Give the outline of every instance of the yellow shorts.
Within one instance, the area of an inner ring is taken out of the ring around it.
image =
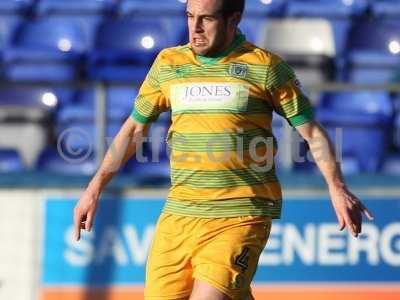
[[[252,299],[250,284],[257,267],[259,257],[267,242],[271,227],[271,217],[261,216],[249,216],[222,218],[203,218],[189,217],[162,213],[159,218],[146,266],[145,300],[162,300],[189,299],[195,278],[210,284],[224,293],[234,300],[243,300]]]

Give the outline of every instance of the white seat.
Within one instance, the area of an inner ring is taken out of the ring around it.
[[[335,57],[335,46],[333,29],[331,25],[327,20],[321,19],[291,19],[277,20],[270,20],[263,29],[262,47],[278,54],[287,55],[321,55],[329,57]]]

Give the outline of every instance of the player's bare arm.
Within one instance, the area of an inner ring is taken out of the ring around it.
[[[314,121],[295,127],[299,133],[308,143],[312,154],[316,163],[324,177],[328,185],[330,197],[339,223],[339,230],[343,230],[345,226],[354,237],[358,237],[362,229],[362,215],[364,214],[369,220],[373,220],[373,215],[363,204],[358,198],[349,191],[344,181],[339,164],[335,158],[333,146],[326,132],[317,121]]]
[[[80,239],[81,229],[88,231],[91,231],[98,203],[99,196],[106,185],[131,156],[136,152],[137,147],[143,141],[143,137],[147,134],[150,125],[144,125],[137,122],[132,118],[128,117],[113,141],[106,154],[100,167],[88,185],[74,209],[74,227],[76,241]]]

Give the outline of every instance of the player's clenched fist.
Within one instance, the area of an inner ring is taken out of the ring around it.
[[[75,238],[78,242],[80,238],[81,228],[87,231],[91,231],[94,217],[96,212],[98,202],[99,194],[87,189],[83,194],[74,209],[74,226]]]

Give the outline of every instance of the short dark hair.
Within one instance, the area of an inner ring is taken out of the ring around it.
[[[244,9],[245,5],[245,0],[223,0],[222,6],[221,10],[223,15],[228,16],[229,16],[236,12],[240,12],[240,14],[243,14]]]

